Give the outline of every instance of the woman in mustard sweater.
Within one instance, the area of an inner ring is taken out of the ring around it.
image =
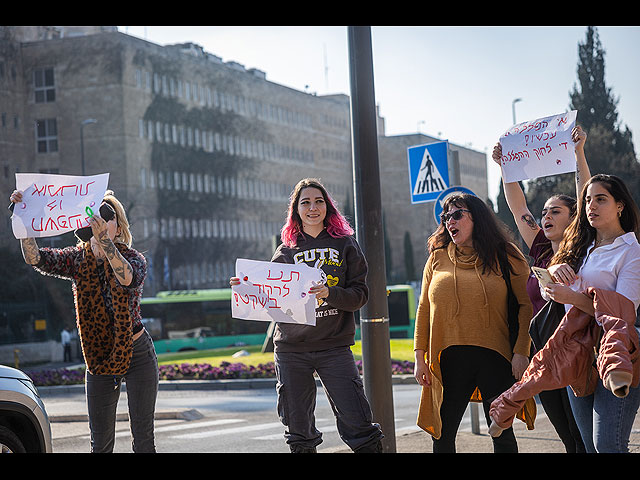
[[[524,256],[510,240],[506,229],[483,201],[472,195],[456,193],[445,200],[440,226],[428,241],[429,257],[425,266],[421,294],[417,312],[414,343],[415,355],[415,376],[419,384],[423,387],[417,424],[433,436],[433,453],[455,452],[455,440],[458,428],[470,399],[482,400],[487,419],[490,401],[507,389],[520,378],[527,366],[530,346],[528,326],[532,313],[532,306],[526,290],[529,268]],[[517,337],[513,348],[509,339],[507,287],[501,272],[500,258],[508,261],[512,288],[519,305]],[[517,452],[517,444],[512,428],[493,440],[495,452]],[[525,421],[532,427],[531,411]]]

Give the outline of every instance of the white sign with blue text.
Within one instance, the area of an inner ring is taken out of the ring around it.
[[[410,147],[407,150],[410,185],[411,200],[412,204],[428,202],[436,200],[441,192],[449,188],[448,154],[448,141],[443,141]]]

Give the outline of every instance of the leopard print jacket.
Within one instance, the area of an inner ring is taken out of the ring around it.
[[[132,351],[132,323],[140,324],[140,301],[144,279],[146,275],[146,261],[140,253],[121,244],[116,245],[133,270],[133,280],[131,285],[125,287],[120,285],[108,264],[100,265],[96,260],[89,246],[85,248],[78,246],[61,249],[47,248],[40,248],[41,260],[35,267],[41,273],[71,280],[76,310],[76,318],[85,362],[90,373],[96,375],[123,375],[128,369]]]

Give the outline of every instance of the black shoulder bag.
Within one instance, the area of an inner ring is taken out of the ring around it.
[[[508,323],[510,347],[513,351],[519,332],[519,325],[518,316],[520,308],[519,301],[513,292],[510,280],[510,269],[506,252],[500,251],[498,254],[498,258],[503,277],[507,287],[507,305]]]
[[[565,309],[564,304],[558,303],[550,299],[531,320],[529,328],[529,334],[534,346],[537,351],[541,350],[545,345],[549,339],[554,333],[565,314]]]

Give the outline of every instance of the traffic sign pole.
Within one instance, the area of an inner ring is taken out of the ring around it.
[[[396,448],[390,352],[389,317],[386,290],[386,280],[380,185],[372,54],[370,27],[348,27],[351,98],[353,165],[357,235],[358,241],[366,256],[369,266],[367,281],[369,289],[369,301],[360,311],[360,321],[362,341],[363,372],[365,392],[371,405],[374,421],[380,424],[384,435],[382,443],[384,453],[395,453]]]

